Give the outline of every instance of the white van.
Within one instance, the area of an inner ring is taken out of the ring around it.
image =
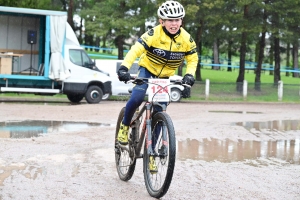
[[[112,83],[112,92],[111,94],[107,93],[103,95],[103,100],[109,99],[110,95],[119,96],[125,95],[129,95],[129,94],[128,90],[135,86],[131,83],[126,84],[123,82],[119,81],[117,74],[117,72],[122,62],[122,60],[102,60],[98,59],[100,60],[95,60],[95,63],[98,68],[103,71],[108,73],[110,75]],[[180,101],[184,87],[180,85],[172,85],[171,88],[171,101],[176,102]],[[130,69],[129,72],[132,76],[136,75],[138,71],[139,66],[137,62],[135,62]],[[182,78],[181,76],[175,75],[170,77],[171,80],[181,80]]]
[[[27,93],[42,95],[66,94],[69,100],[74,103],[78,103],[84,98],[89,103],[99,103],[102,99],[103,94],[111,94],[111,80],[108,75],[97,68],[94,63],[80,45],[73,30],[67,22],[67,12],[34,9],[7,7],[0,6],[0,92]]]

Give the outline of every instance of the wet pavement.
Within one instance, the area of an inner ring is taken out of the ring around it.
[[[255,160],[263,158],[268,159],[278,159],[286,162],[292,164],[300,165],[300,139],[294,140],[267,141],[233,141],[228,139],[224,140],[221,140],[213,138],[205,139],[200,141],[193,139],[188,139],[184,141],[178,141],[178,158],[181,160],[191,159],[192,160],[203,160],[208,161],[231,162],[244,161]]]
[[[283,199],[298,200],[300,195],[300,132],[299,127],[300,105],[296,104],[239,104],[229,103],[211,104],[173,103],[168,108],[168,112],[175,126],[177,142],[177,157],[172,182],[168,192],[162,199],[250,199],[279,200]],[[96,105],[83,104],[77,105],[64,104],[5,103],[0,105],[0,200],[23,199],[151,199],[145,187],[143,172],[143,159],[138,159],[133,178],[126,182],[120,180],[116,171],[113,145],[116,121],[118,113],[124,105],[124,102],[102,102]]]
[[[248,141],[239,140],[235,141],[228,139],[222,140],[214,138],[206,138],[200,141],[193,139],[188,139],[184,141],[177,141],[177,155],[178,159],[183,160],[189,159],[210,161],[229,162],[255,160],[259,158],[272,159],[279,159],[287,162],[291,164],[300,164],[300,138],[292,140]],[[19,138],[17,139],[45,136],[48,134],[59,132],[71,132],[83,130],[90,127],[114,127],[114,124],[100,123],[57,121],[28,120],[24,121],[14,121],[0,122],[0,138]],[[300,130],[300,121],[296,120],[273,120],[275,121],[259,122],[240,122],[232,123],[233,126],[242,126],[250,131],[254,129],[264,134],[268,134],[274,132],[278,133],[279,131],[283,136],[285,131],[296,131]]]
[[[0,122],[0,138],[29,138],[34,137],[45,136],[45,135],[57,132],[78,131],[91,127],[92,127],[115,126],[111,124],[101,123],[76,122],[60,121],[50,121],[32,120],[29,120],[25,121],[12,121]]]

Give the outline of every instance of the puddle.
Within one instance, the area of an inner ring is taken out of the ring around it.
[[[232,123],[233,126],[241,126],[259,138],[261,133],[267,135],[274,140],[266,141],[241,141],[243,140],[233,141],[228,139],[224,140],[214,139],[204,139],[201,141],[189,139],[185,141],[178,142],[178,158],[183,160],[187,159],[211,161],[229,162],[251,160],[265,159],[269,161],[272,160],[277,159],[283,162],[300,165],[300,138],[296,138],[295,140],[277,140],[273,137],[274,133],[284,136],[284,132],[289,131],[300,131],[300,120],[273,120],[275,121],[259,122],[240,122]]]
[[[262,114],[262,112],[257,112],[243,111],[209,111],[207,112],[218,113],[230,113],[245,114]]]
[[[84,129],[93,126],[99,127],[108,126],[113,126],[110,124],[96,123],[80,122],[58,121],[33,121],[30,120],[26,121],[14,121],[0,122],[0,138],[27,138],[43,136],[44,135],[55,132],[68,131],[76,131]]]
[[[300,120],[273,120],[275,121],[259,122],[240,122],[232,123],[231,125],[241,126],[245,127],[249,131],[253,129],[263,132],[264,131],[272,131],[276,132],[281,131],[281,132],[286,131],[295,131],[300,130]]]
[[[300,165],[300,139],[292,140],[264,141],[233,141],[228,139],[224,140],[214,139],[204,139],[200,141],[193,139],[188,139],[184,141],[178,141],[178,147],[177,158],[181,160],[191,159],[194,160],[217,161],[222,162],[229,162],[242,161],[264,159],[268,160],[272,160],[272,162],[287,162],[293,164]]]
[[[0,166],[0,186],[4,186],[4,184],[3,184],[5,180],[6,179],[12,176],[13,172],[17,172],[22,175],[26,178],[34,180],[40,175],[42,174],[44,170],[42,166],[42,168],[38,168],[33,166],[26,166],[25,164],[21,163],[17,163],[9,166]],[[2,174],[1,172],[2,170]]]

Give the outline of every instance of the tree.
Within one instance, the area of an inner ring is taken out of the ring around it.
[[[50,10],[59,10],[59,9],[56,5],[57,2],[52,0],[0,0],[0,6],[18,7],[27,8],[41,9]]]
[[[199,58],[195,74],[195,79],[198,81],[202,81],[201,72],[201,63],[202,43],[201,38],[202,40],[202,34],[204,23],[203,25],[204,20],[204,16],[202,11],[201,9],[201,5],[198,0],[186,0],[179,2],[184,6],[186,15],[185,15],[183,23],[183,28],[185,28],[191,35],[195,41],[195,42],[197,46],[198,58]]]
[[[298,59],[299,39],[300,25],[299,27],[300,16],[300,12],[299,8],[300,4],[300,0],[295,0],[291,1],[286,1],[285,4],[285,9],[283,21],[284,21],[285,28],[283,40],[287,42],[288,45],[287,50],[287,61],[289,61],[289,56],[288,58],[289,52],[289,46],[290,42],[293,46],[292,51],[293,62],[292,60],[294,70],[298,70],[299,66],[298,65],[299,60]],[[299,77],[299,73],[293,73],[293,77]],[[287,63],[287,66],[289,66],[289,63]]]
[[[260,84],[261,86],[261,72],[264,55],[265,43],[265,39],[267,31],[267,20],[268,16],[266,7],[262,7],[263,11],[262,22],[262,28],[260,40],[258,46],[259,47],[258,51],[258,55],[257,66],[255,72],[255,90],[260,91],[261,89]],[[266,0],[263,3],[263,5],[267,5],[269,2],[270,1]]]
[[[134,1],[123,1],[111,0],[109,1],[104,1],[98,2],[91,8],[82,10],[81,17],[85,18],[86,24],[86,32],[89,32],[89,34],[94,34],[100,37],[105,38],[110,37],[114,41],[114,45],[118,48],[118,59],[123,59],[124,55],[123,56],[124,45],[126,45],[125,40],[126,39],[136,35],[141,29],[140,27],[145,27],[145,21],[146,17],[141,15],[143,12],[140,6],[143,2],[143,6],[147,7],[147,4],[150,4],[150,1],[141,1],[142,0]]]
[[[244,80],[245,66],[245,60],[246,50],[247,32],[247,23],[249,12],[249,5],[244,5],[244,22],[241,40],[240,53],[240,62],[239,66],[240,66],[239,70],[239,74],[237,80],[236,79],[237,85],[237,91],[242,92],[242,84]]]

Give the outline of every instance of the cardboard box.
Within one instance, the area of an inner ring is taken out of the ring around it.
[[[11,74],[12,72],[12,58],[10,57],[0,57],[0,74]]]

